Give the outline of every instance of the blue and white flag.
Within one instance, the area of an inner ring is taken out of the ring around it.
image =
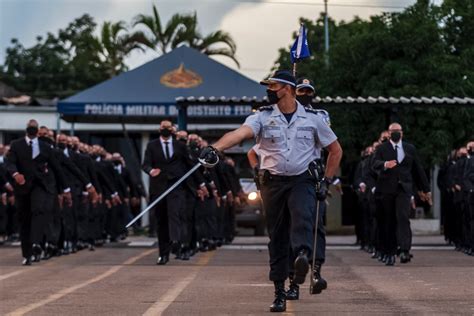
[[[290,51],[290,53],[291,63],[295,63],[303,59],[310,57],[310,52],[307,39],[307,34],[306,29],[302,23],[301,25],[299,33],[299,34],[294,43]]]

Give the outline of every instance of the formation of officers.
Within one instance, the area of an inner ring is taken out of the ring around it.
[[[469,141],[466,146],[453,150],[445,162],[441,167],[438,175],[437,184],[441,193],[441,198],[442,218],[444,225],[444,234],[446,241],[454,246],[456,251],[461,251],[468,255],[474,256],[474,141]]]
[[[415,147],[404,140],[402,126],[397,123],[392,123],[388,130],[381,133],[380,138],[365,150],[355,173],[353,186],[358,195],[359,207],[357,216],[356,233],[362,249],[367,250],[376,259],[388,266],[394,266],[398,254],[401,263],[409,263],[413,257],[410,253],[412,241],[412,233],[410,225],[410,213],[414,204],[415,198],[432,205],[430,187],[425,172],[421,164]]]
[[[67,255],[83,249],[95,250],[96,246],[126,238],[128,232],[124,226],[140,211],[140,199],[147,196],[138,176],[128,169],[122,156],[118,153],[109,153],[99,145],[91,146],[80,142],[79,138],[63,134],[55,135],[53,131],[44,126],[39,127],[37,120],[30,120],[27,124],[25,136],[15,140],[8,146],[0,145],[0,238],[12,241],[20,240],[24,266],[56,256]],[[187,260],[198,251],[213,250],[225,243],[231,242],[235,233],[235,206],[240,205],[243,193],[231,158],[222,157],[218,168],[198,170],[186,183],[175,190],[155,208],[155,216],[151,216],[150,233],[158,233],[160,256],[156,264],[167,264],[171,253],[176,254],[176,259]],[[170,121],[163,121],[160,125],[160,137],[148,144],[143,163],[143,170],[150,175],[150,200],[152,201],[184,174],[196,163],[202,147],[208,143],[196,134],[188,134],[184,131],[176,131]]]
[[[123,158],[119,153],[110,154],[98,145],[90,146],[80,142],[77,137],[69,137],[63,134],[55,136],[53,131],[44,126],[39,127],[37,121],[31,119],[27,125],[25,136],[15,140],[8,146],[0,146],[0,191],[2,198],[0,205],[0,233],[14,241],[19,234],[24,266],[56,256],[67,255],[86,248],[93,251],[97,243],[101,245],[107,240],[113,242],[126,237],[125,223],[131,218],[131,210],[139,207],[139,198],[144,194],[136,179],[125,165]]]
[[[233,239],[235,231],[235,207],[240,206],[243,193],[235,168],[235,164],[232,159],[221,155],[219,162],[216,167],[212,169],[201,167],[157,204],[151,217],[151,228],[156,227],[159,249],[158,265],[164,265],[169,262],[171,254],[176,254],[175,259],[187,260],[197,252],[214,250],[223,244],[230,243]],[[160,123],[159,138],[148,143],[145,152],[142,168],[150,177],[149,189],[150,201],[153,201],[184,176],[191,168],[197,164],[203,148],[207,147],[208,143],[196,134],[188,134],[185,130],[174,133],[171,121],[164,120]]]

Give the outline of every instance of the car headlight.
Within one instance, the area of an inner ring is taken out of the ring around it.
[[[250,192],[248,195],[248,199],[252,201],[256,200],[258,196],[257,193],[258,192]]]

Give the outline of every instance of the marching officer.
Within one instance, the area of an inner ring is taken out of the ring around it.
[[[260,162],[261,193],[267,216],[267,227],[269,235],[270,272],[269,276],[275,287],[275,299],[270,308],[270,312],[284,312],[286,308],[285,280],[289,277],[290,248],[298,254],[294,264],[294,283],[299,284],[304,283],[309,267],[309,259],[312,253],[316,200],[315,182],[308,170],[310,163],[319,158],[321,149],[326,148],[328,152],[327,166],[322,184],[322,191],[326,191],[339,165],[342,154],[342,149],[337,140],[336,136],[320,114],[312,109],[301,105],[296,99],[296,80],[289,71],[279,70],[270,78],[260,83],[266,85],[268,98],[272,105],[263,107],[247,118],[245,122],[240,128],[226,134],[213,145],[206,148],[201,152],[201,162],[210,167],[218,163],[218,152],[231,147],[249,138],[256,137]]]
[[[56,194],[56,189],[48,178],[49,172],[53,172],[63,190],[65,199],[71,202],[71,197],[70,188],[65,186],[66,180],[54,153],[49,144],[48,144],[37,139],[38,127],[38,123],[34,120],[30,120],[27,125],[25,137],[14,140],[11,144],[11,148],[7,157],[7,169],[11,176],[15,181],[15,200],[19,212],[20,222],[20,229],[22,253],[24,258],[22,265],[31,265],[31,258],[34,254],[37,257],[41,255],[42,250],[40,244],[42,243],[46,224],[45,207],[52,194]]]

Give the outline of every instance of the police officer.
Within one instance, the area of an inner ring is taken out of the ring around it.
[[[231,147],[246,139],[254,137],[259,145],[261,188],[262,197],[267,216],[267,227],[270,239],[269,245],[270,263],[270,279],[275,284],[275,299],[270,308],[270,312],[285,312],[286,305],[285,281],[289,275],[290,247],[299,254],[294,262],[294,280],[296,284],[303,284],[308,271],[312,248],[316,201],[315,183],[308,171],[309,164],[320,156],[320,148],[326,148],[329,153],[323,186],[327,188],[339,165],[343,153],[335,135],[328,125],[316,111],[305,107],[296,101],[296,80],[289,71],[280,70],[268,79],[260,83],[266,85],[268,98],[272,105],[260,108],[256,113],[248,117],[242,127],[226,134],[212,146],[205,148],[201,154],[201,161],[210,166],[217,164],[218,159],[217,152]]]

